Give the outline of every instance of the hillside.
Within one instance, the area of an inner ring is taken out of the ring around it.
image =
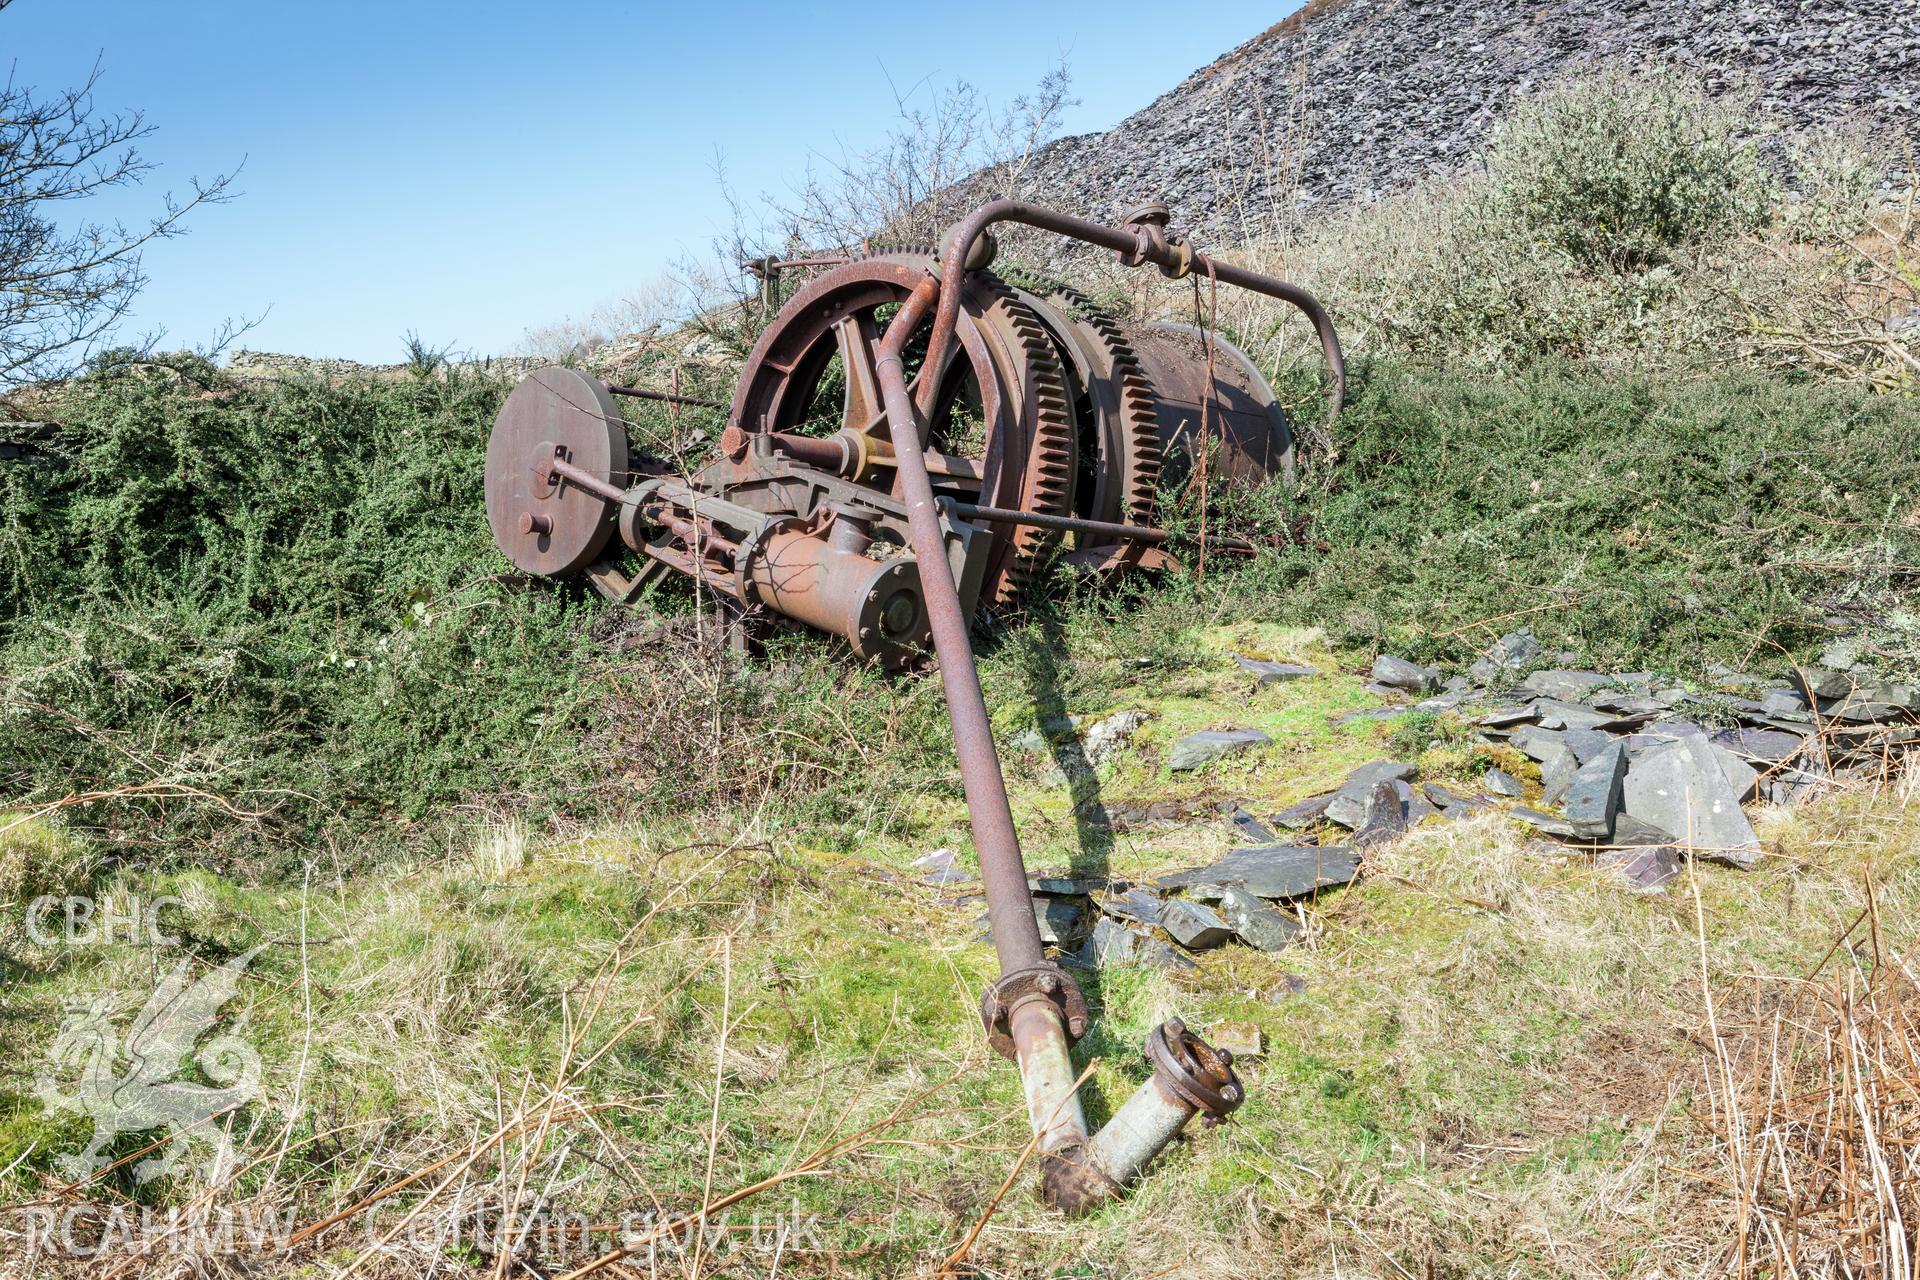
[[[1590,64],[1610,61],[1684,68],[1716,92],[1750,82],[1762,106],[1798,128],[1855,121],[1869,128],[1910,130],[1920,105],[1920,7],[1903,0],[1748,0],[1705,5],[1684,0],[1554,0],[1550,3],[1465,5],[1441,0],[1316,0],[1304,10],[1226,54],[1105,133],[1060,139],[1035,157],[1023,181],[1030,189],[1073,209],[1113,216],[1138,199],[1159,196],[1173,208],[1176,223],[1217,238],[1239,240],[1286,209],[1360,201],[1467,162],[1515,98]]]

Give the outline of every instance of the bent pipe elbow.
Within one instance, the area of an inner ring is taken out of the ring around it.
[[[946,270],[959,263],[963,271],[977,239],[993,224],[1006,221],[1030,226],[1124,254],[1134,252],[1161,267],[1175,267],[1178,258],[1163,246],[1149,247],[1128,229],[1101,224],[1022,201],[1001,198],[976,208],[949,230],[940,260]],[[1193,253],[1190,268],[1209,272],[1214,279],[1285,302],[1301,312],[1316,330],[1328,370],[1329,384],[1327,425],[1331,425],[1343,409],[1346,385],[1344,354],[1336,330],[1323,304],[1312,292],[1292,282],[1224,263],[1202,253]],[[928,361],[944,360],[958,321],[959,291],[948,289],[940,298],[928,351]],[[919,406],[925,412],[930,403]]]

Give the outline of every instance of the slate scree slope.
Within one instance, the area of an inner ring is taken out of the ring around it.
[[[1372,197],[1461,166],[1476,153],[1509,103],[1589,64],[1667,65],[1691,71],[1716,93],[1747,83],[1759,93],[1760,105],[1794,128],[1852,121],[1912,137],[1920,128],[1920,0],[1554,0],[1533,4],[1414,0],[1313,0],[1305,9],[1233,50],[1105,133],[1059,139],[1032,158],[1021,184],[1037,198],[1096,217],[1122,213],[1119,205],[1151,192],[1171,206],[1174,224],[1216,243],[1243,240],[1276,217]]]

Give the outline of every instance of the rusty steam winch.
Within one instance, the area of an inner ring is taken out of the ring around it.
[[[1088,1133],[1067,1051],[1088,1029],[1088,1006],[1071,976],[1045,954],[1032,913],[1025,871],[971,651],[969,627],[980,608],[1017,606],[1053,559],[1101,573],[1168,562],[1155,504],[1163,483],[1202,462],[1230,479],[1259,482],[1294,465],[1290,427],[1260,371],[1221,337],[1186,325],[1124,321],[1060,284],[993,271],[992,223],[1019,222],[1114,251],[1123,264],[1253,290],[1295,305],[1315,324],[1331,373],[1331,412],[1337,414],[1345,385],[1338,340],[1324,310],[1306,290],[1198,254],[1152,203],[1112,227],[1004,200],[969,214],[938,247],[862,254],[826,267],[782,308],[747,358],[715,459],[682,477],[632,451],[614,396],[687,399],[612,385],[557,366],[527,376],[503,405],[488,445],[486,512],[499,545],[522,570],[549,576],[585,574],[608,598],[625,602],[668,571],[693,576],[745,616],[785,617],[844,639],[859,656],[897,666],[931,643],[938,656],[1002,974],[981,1001],[990,1044],[1019,1063],[1051,1203],[1081,1213],[1115,1196],[1196,1113],[1218,1121],[1241,1100],[1230,1061],[1172,1019],[1148,1038],[1154,1075],[1097,1135]]]
[[[613,395],[630,392],[567,369],[547,368],[522,381],[502,411],[488,452],[487,503],[495,539],[520,568],[544,575],[586,574],[607,596],[624,601],[665,571],[693,574],[724,598],[843,637],[859,655],[897,665],[927,642],[926,616],[876,364],[881,328],[920,281],[941,275],[941,260],[928,248],[867,254],[821,272],[782,308],[749,356],[735,393],[718,457],[689,477],[669,477],[631,452]],[[1069,566],[1105,570],[1165,562],[1164,534],[1153,527],[1160,484],[1190,466],[1204,424],[1218,464],[1233,478],[1258,481],[1293,464],[1290,428],[1266,380],[1242,353],[1215,335],[1209,381],[1207,337],[1185,324],[1128,322],[1107,313],[1062,284],[992,274],[979,254],[958,285],[959,315],[938,370],[909,353],[909,384],[925,420],[923,452],[936,496],[948,563],[966,611],[1017,604],[1070,533]],[[627,549],[641,556],[635,569],[621,567]]]

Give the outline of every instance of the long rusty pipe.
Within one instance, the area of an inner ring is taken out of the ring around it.
[[[1253,272],[1194,251],[1185,256],[1165,241],[1143,234],[1144,227],[1113,227],[1020,201],[1002,199],[980,206],[952,229],[940,260],[945,272],[957,279],[975,245],[986,229],[997,222],[1014,222],[1052,232],[1150,262],[1164,269],[1209,273],[1214,280],[1282,300],[1302,311],[1316,328],[1330,373],[1329,421],[1337,417],[1344,403],[1345,383],[1344,360],[1338,336],[1324,307],[1310,291],[1284,280]],[[960,307],[960,289],[944,291],[930,336],[925,368],[943,368],[954,338]],[[924,379],[920,393],[922,413],[931,411],[934,379]]]
[[[990,988],[982,1009],[992,1038],[998,1027],[1020,1068],[1030,1119],[1038,1140],[1047,1199],[1073,1215],[1091,1211],[1117,1194],[1119,1186],[1100,1171],[1088,1151],[1088,1131],[1070,1059],[1071,1042],[1086,1031],[1085,1004],[1069,975],[1047,960],[1032,908],[1025,867],[971,647],[970,623],[947,565],[945,537],[923,453],[921,418],[913,404],[903,361],[904,345],[942,295],[939,282],[930,276],[918,283],[887,329],[876,358],[877,378],[885,405],[926,610],[935,647],[978,856],[1001,979]]]

